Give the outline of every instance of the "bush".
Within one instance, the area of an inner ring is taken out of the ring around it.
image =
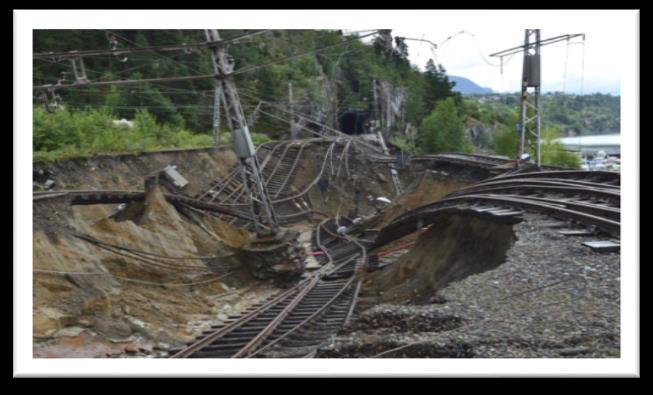
[[[506,156],[510,158],[514,158],[516,154],[518,138],[515,129],[508,126],[502,126],[494,136],[494,151],[497,155],[501,155]]]
[[[113,125],[112,121],[117,119],[116,115],[105,109],[96,110],[74,111],[64,110],[59,112],[49,113],[36,106],[33,111],[34,117],[33,125],[34,129],[33,141],[34,159],[49,161],[68,157],[87,156],[99,153],[112,153],[160,149],[167,148],[187,148],[209,146],[213,145],[213,137],[208,134],[197,134],[180,127],[157,123],[153,115],[145,111],[137,112],[134,119],[134,128]]]
[[[579,169],[581,166],[581,158],[575,153],[566,151],[560,143],[555,141],[560,135],[559,129],[554,128],[547,128],[542,134],[541,154],[542,164],[547,165],[564,167],[574,169]]]
[[[427,153],[448,152],[471,152],[473,148],[465,132],[462,119],[459,117],[457,108],[453,98],[448,98],[439,102],[432,113],[423,120],[420,129],[420,146],[423,152]]]

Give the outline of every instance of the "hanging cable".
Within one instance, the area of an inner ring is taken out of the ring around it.
[[[564,70],[563,73],[563,87],[562,92],[565,93],[566,91],[567,74],[568,62],[569,49],[570,43],[569,38],[567,38],[567,42],[565,52]]]
[[[584,75],[585,55],[585,39],[583,35],[582,48],[582,52],[581,71],[581,84],[580,95],[582,96],[584,93]]]

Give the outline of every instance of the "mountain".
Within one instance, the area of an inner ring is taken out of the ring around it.
[[[448,76],[450,82],[455,82],[456,84],[453,89],[453,90],[461,93],[465,95],[474,94],[486,94],[493,93],[492,89],[488,88],[482,87],[478,85],[472,81],[466,78],[457,76],[452,76]]]

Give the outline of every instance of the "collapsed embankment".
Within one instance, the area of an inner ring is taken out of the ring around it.
[[[460,280],[470,275],[492,269],[504,262],[506,253],[516,239],[511,224],[494,222],[468,215],[458,214],[442,218],[418,238],[415,245],[405,254],[400,257],[394,264],[382,271],[370,274],[365,283],[370,292],[378,295],[379,301],[401,303],[409,300],[416,301],[422,299],[428,300],[433,294],[451,282]]]
[[[274,292],[274,287],[261,284],[255,292],[249,292],[250,278],[233,256],[236,250],[248,240],[249,234],[212,217],[185,217],[166,201],[160,190],[154,189],[138,207],[129,208],[133,216],[120,222],[107,217],[103,207],[70,207],[63,201],[40,202],[34,205],[34,271],[33,314],[34,356],[39,357],[90,357],[129,354],[156,355],[193,338],[197,332],[211,323],[226,319],[226,315]]]
[[[116,216],[117,204],[71,206],[65,196],[34,200],[33,234],[34,274],[33,317],[34,356],[41,357],[158,356],[192,339],[213,324],[217,323],[280,290],[275,284],[254,279],[239,258],[238,250],[249,240],[250,234],[214,217],[170,205],[157,187],[148,193],[144,202],[131,203]],[[84,159],[69,159],[52,164],[38,163],[34,165],[34,189],[69,190],[143,190],[145,177],[171,164],[190,182],[182,192],[191,196],[206,191],[214,181],[224,178],[238,162],[231,150],[217,149],[199,149],[124,155],[107,155]],[[367,194],[391,196],[392,187],[385,166],[377,168],[353,155],[349,171],[329,168],[320,186],[315,181],[322,167],[323,146],[316,144],[308,147],[287,189],[300,190],[315,182],[309,194],[313,210],[328,216],[344,215],[355,207],[353,173],[364,179],[359,196]],[[359,205],[360,212],[369,213],[374,209],[362,198]],[[311,228],[310,224],[292,226],[305,231]]]

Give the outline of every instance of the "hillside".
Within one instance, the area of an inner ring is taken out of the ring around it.
[[[493,93],[492,89],[480,86],[474,82],[466,78],[462,77],[449,75],[449,80],[455,83],[453,90],[460,93],[464,95],[485,94]]]

